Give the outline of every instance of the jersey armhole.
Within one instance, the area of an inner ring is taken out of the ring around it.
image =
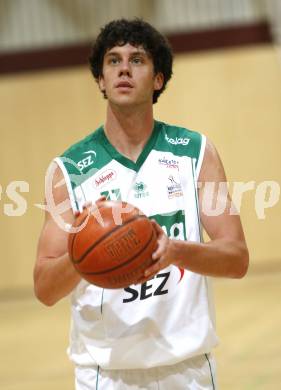
[[[204,156],[205,152],[206,144],[206,136],[202,134],[201,137],[201,145],[199,154],[197,162],[195,171],[196,175],[196,179],[197,181],[200,173],[200,172]]]
[[[73,191],[69,176],[65,167],[62,161],[59,157],[55,157],[53,161],[58,165],[61,170],[65,180],[68,192],[71,205],[73,212],[79,211],[75,197],[74,191]]]

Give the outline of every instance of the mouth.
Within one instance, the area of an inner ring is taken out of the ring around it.
[[[116,88],[122,88],[126,89],[129,88],[133,88],[132,84],[126,81],[123,81],[119,82],[116,86]]]

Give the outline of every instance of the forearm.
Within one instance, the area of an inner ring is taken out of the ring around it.
[[[178,266],[189,270],[193,272],[209,276],[220,277],[241,278],[246,274],[248,266],[248,251],[246,246],[243,242],[224,239],[218,239],[205,243],[199,243],[174,240],[170,240],[169,256],[172,260],[172,262]]]
[[[65,255],[57,258],[43,258],[38,261],[34,271],[34,290],[37,297],[41,302],[49,306],[53,305],[62,298],[66,296],[74,289],[81,279],[80,275],[76,271],[70,262],[67,252]]]

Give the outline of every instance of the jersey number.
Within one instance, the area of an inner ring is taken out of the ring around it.
[[[100,195],[106,197],[106,200],[121,200],[121,192],[119,188],[115,189],[113,189],[108,191],[104,191],[100,192]]]

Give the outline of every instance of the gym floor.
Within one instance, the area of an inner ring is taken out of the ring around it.
[[[215,349],[219,389],[236,390],[275,390],[280,388],[280,377],[281,357],[280,353],[281,341],[280,331],[281,325],[280,299],[281,295],[281,270],[276,262],[273,267],[261,265],[250,270],[247,276],[243,280],[215,279],[214,286],[217,314],[217,327],[220,340],[220,345]],[[1,347],[0,388],[7,390],[51,390],[74,389],[73,368],[65,353],[68,341],[69,321],[69,303],[67,299],[50,308],[42,306],[33,296],[31,291],[22,292],[17,296],[3,296],[0,303],[1,317],[1,324],[0,343]]]

